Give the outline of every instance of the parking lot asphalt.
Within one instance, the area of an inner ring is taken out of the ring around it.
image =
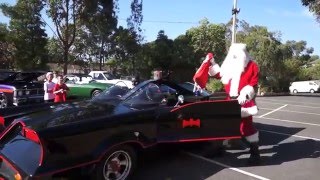
[[[320,165],[320,97],[286,96],[275,96],[273,97],[258,97],[257,102],[260,109],[259,114],[254,117],[254,122],[260,133],[260,150],[263,161],[262,165],[258,166],[247,166],[246,161],[249,156],[248,149],[238,143],[228,150],[222,155],[217,155],[213,147],[209,144],[204,143],[200,144],[196,144],[180,147],[163,147],[143,154],[140,159],[138,168],[134,179],[149,180],[192,180],[211,179],[238,180],[257,179],[266,180],[270,179],[289,180],[295,179],[300,180],[318,180],[320,173],[319,169]],[[208,154],[212,149],[212,154]]]

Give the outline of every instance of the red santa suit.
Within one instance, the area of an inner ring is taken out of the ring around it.
[[[260,164],[260,156],[258,143],[259,139],[259,134],[257,130],[253,124],[253,120],[252,116],[258,114],[258,108],[255,102],[255,88],[258,84],[259,74],[259,69],[256,63],[252,59],[249,55],[246,49],[246,45],[239,43],[233,43],[230,48],[226,57],[221,66],[215,63],[213,57],[211,60],[209,56],[202,63],[203,68],[208,69],[208,74],[217,78],[221,80],[224,85],[225,90],[227,94],[227,99],[234,99],[236,98],[241,106],[241,116],[240,133],[249,144],[250,148],[250,157],[248,163],[251,164]],[[198,71],[194,77],[200,77],[198,78],[194,78],[195,83],[197,88],[204,88],[203,85],[207,78],[203,75],[202,71]]]
[[[235,43],[231,45],[228,54],[221,67],[217,64],[213,63],[209,68],[209,75],[214,77],[220,79],[224,85],[225,90],[227,94],[227,99],[237,98],[238,101],[241,106],[241,115],[242,119],[240,127],[240,131],[242,135],[247,141],[251,143],[255,143],[259,141],[258,131],[254,128],[253,124],[253,120],[252,116],[257,114],[258,110],[257,106],[255,102],[255,88],[258,84],[259,74],[259,69],[256,63],[251,58],[246,50],[246,44]],[[209,60],[205,60],[202,65],[208,64]]]

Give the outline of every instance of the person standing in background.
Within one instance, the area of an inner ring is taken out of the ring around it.
[[[52,72],[48,72],[46,75],[46,81],[44,83],[44,100],[46,103],[50,102],[54,102],[55,94],[53,92],[54,86],[55,88],[55,83],[52,82],[53,77],[53,73]]]
[[[58,71],[54,71],[53,73],[53,77],[52,82],[54,82],[56,85],[58,82],[58,78],[59,72]]]
[[[53,92],[55,95],[54,103],[55,102],[65,102],[66,100],[66,95],[68,90],[69,92],[69,89],[65,83],[63,81],[63,77],[62,75],[58,75],[57,78],[58,79],[58,83],[56,84],[55,85]]]

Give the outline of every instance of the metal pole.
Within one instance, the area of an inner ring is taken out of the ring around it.
[[[232,35],[232,43],[235,43],[236,41],[236,21],[237,15],[240,11],[240,9],[237,9],[237,0],[234,0],[234,3],[232,11],[233,19]]]

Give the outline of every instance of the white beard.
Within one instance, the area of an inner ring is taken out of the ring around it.
[[[227,84],[231,81],[230,92],[230,96],[238,96],[238,90],[241,74],[242,74],[250,59],[250,58],[247,53],[246,53],[242,51],[238,51],[236,52],[229,52],[226,58],[222,64],[221,66],[220,73],[222,83],[226,85]]]

